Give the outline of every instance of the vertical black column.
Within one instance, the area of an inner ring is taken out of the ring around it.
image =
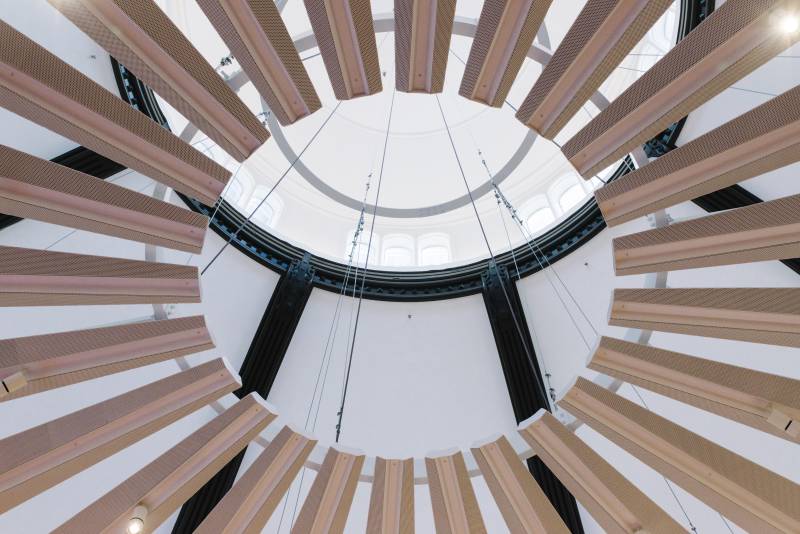
[[[267,398],[312,290],[313,270],[309,262],[310,258],[308,254],[300,261],[294,262],[279,281],[254,336],[239,373],[242,380],[242,387],[234,393],[241,398],[253,392]],[[173,534],[191,534],[232,486],[245,453],[246,448],[236,456],[183,505],[173,529]]]
[[[482,277],[483,287],[482,293],[517,423],[523,421],[542,408],[550,410],[550,406],[545,394],[545,387],[535,354],[534,348],[516,285],[511,281],[507,269],[492,262]],[[537,456],[528,460],[528,468],[573,534],[584,533],[576,500]],[[533,359],[532,363],[528,357],[529,353]]]

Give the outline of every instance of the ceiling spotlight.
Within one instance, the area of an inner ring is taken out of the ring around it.
[[[780,19],[779,26],[782,32],[788,34],[793,34],[800,29],[800,18],[794,15],[786,15]]]
[[[134,508],[133,515],[128,522],[127,529],[127,534],[139,534],[144,531],[144,519],[146,518],[148,510],[145,506],[139,505]]]

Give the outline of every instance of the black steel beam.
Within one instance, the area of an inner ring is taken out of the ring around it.
[[[516,285],[511,281],[507,268],[490,263],[489,268],[482,276],[483,287],[482,293],[499,356],[515,417],[518,423],[530,417],[542,408],[551,410],[532,340]],[[576,501],[572,495],[537,456],[528,460],[529,470],[573,534],[584,533]]]
[[[239,373],[242,380],[242,387],[234,393],[241,398],[253,392],[267,398],[312,290],[314,272],[308,255],[301,260],[293,263],[279,281],[254,336]],[[183,505],[172,531],[173,534],[191,534],[199,525],[233,485],[246,450],[236,456]]]

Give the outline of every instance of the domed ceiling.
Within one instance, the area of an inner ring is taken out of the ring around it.
[[[222,196],[253,222],[280,238],[322,257],[346,263],[366,192],[367,223],[355,259],[364,261],[380,177],[380,196],[369,261],[370,267],[385,270],[424,270],[471,262],[489,256],[459,169],[462,165],[494,254],[526,242],[505,207],[499,208],[492,186],[493,180],[513,205],[534,236],[561,223],[587,201],[595,190],[620,164],[614,164],[590,182],[580,179],[559,148],[600,111],[595,104],[614,99],[675,44],[681,2],[676,0],[591,99],[553,141],[539,137],[513,116],[542,70],[542,64],[558,46],[585,1],[555,0],[502,108],[492,108],[457,95],[469,52],[482,1],[472,0],[457,2],[455,29],[450,48],[443,93],[439,95],[395,92],[395,50],[392,1],[372,1],[384,90],[374,95],[342,102],[337,101],[313,36],[305,8],[298,2],[279,3],[284,20],[322,102],[322,109],[286,128],[277,123],[251,83],[246,82],[237,92],[253,111],[261,110],[273,137],[241,166],[198,131],[191,140],[236,175]],[[220,63],[229,51],[196,3],[165,0],[161,5],[212,65]],[[188,123],[164,101],[159,101],[173,130],[179,134]],[[240,68],[235,59],[218,68],[238,87],[235,77]],[[285,172],[287,176],[264,203],[265,196]]]

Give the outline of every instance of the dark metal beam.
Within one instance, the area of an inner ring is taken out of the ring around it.
[[[234,393],[240,398],[255,392],[264,398],[268,396],[312,290],[314,273],[310,263],[310,254],[301,260],[294,262],[280,279],[254,336],[239,373],[242,380],[242,387]],[[203,486],[199,491],[184,504],[172,530],[173,534],[191,534],[199,525],[233,485],[245,453],[245,448]]]
[[[505,267],[491,264],[482,277],[483,286],[482,293],[515,416],[518,423],[530,417],[542,408],[551,410],[532,340],[516,285],[510,278],[508,271]],[[537,456],[528,460],[529,470],[573,534],[583,533],[583,529],[577,504],[573,496]]]

